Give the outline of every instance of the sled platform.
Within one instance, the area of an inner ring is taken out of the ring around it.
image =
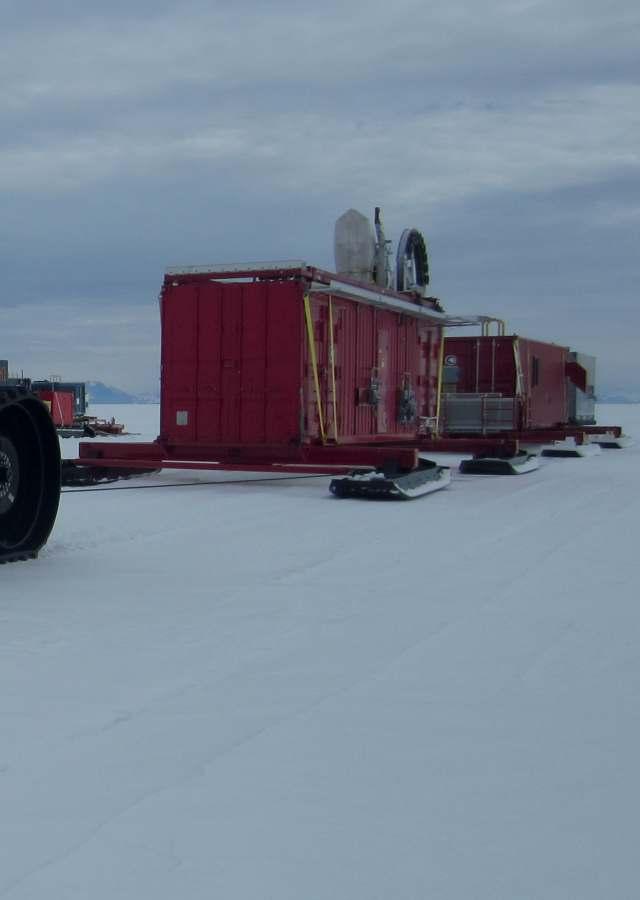
[[[333,479],[330,484],[330,492],[337,498],[355,498],[377,500],[413,500],[445,487],[451,482],[450,468],[441,466],[430,460],[420,460],[417,468],[409,472],[394,473],[388,470],[380,469],[374,471],[366,470],[354,470],[346,476]]]
[[[560,443],[551,446],[543,447],[541,451],[541,456],[551,458],[582,458],[596,455],[600,453],[601,449],[598,443],[592,442],[587,442],[580,444]]]
[[[603,449],[625,449],[632,445],[633,441],[627,435],[623,434],[617,435],[613,433],[591,436],[591,443],[598,445]]]
[[[539,460],[536,456],[522,449],[515,454],[507,457],[503,457],[484,453],[477,454],[473,458],[462,460],[459,466],[459,471],[463,474],[498,475],[516,475],[534,471],[539,468]]]
[[[118,467],[97,467],[79,466],[74,460],[63,460],[61,468],[61,482],[63,487],[87,487],[114,482],[120,480],[126,480],[133,477],[156,474],[160,471],[159,467],[154,468],[134,467],[130,468]]]

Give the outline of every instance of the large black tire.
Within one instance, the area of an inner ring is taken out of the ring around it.
[[[34,558],[47,540],[53,527],[57,513],[61,486],[59,441],[50,414],[42,402],[26,390],[19,388],[0,388],[0,563]]]

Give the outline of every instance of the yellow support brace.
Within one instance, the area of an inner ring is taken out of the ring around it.
[[[321,439],[323,444],[326,443],[326,437],[319,378],[315,340],[311,310],[310,298],[308,294],[304,294],[304,305],[307,334],[313,374],[315,389]]]
[[[519,339],[516,337],[513,343],[515,368],[516,372],[516,396],[520,398],[524,397],[524,379],[519,351]]]
[[[333,319],[332,300],[330,296],[328,305],[329,315],[329,357],[331,373],[333,404],[333,432],[334,440],[338,443],[338,423],[337,398],[335,372],[335,359],[334,336]]]

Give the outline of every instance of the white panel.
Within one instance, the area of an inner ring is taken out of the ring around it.
[[[354,209],[350,209],[346,212],[336,221],[334,235],[334,254],[337,273],[348,277],[367,282],[372,282],[376,243],[371,224],[366,216]]]

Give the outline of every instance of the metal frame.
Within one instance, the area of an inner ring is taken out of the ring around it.
[[[415,469],[420,452],[469,453],[494,452],[499,455],[515,454],[522,444],[543,444],[573,438],[579,446],[588,442],[590,436],[611,435],[615,438],[623,436],[620,426],[589,426],[560,428],[541,431],[501,433],[489,436],[463,435],[456,437],[422,437],[417,440],[370,444],[325,445],[313,444],[294,446],[268,445],[247,445],[243,446],[215,445],[171,446],[158,441],[147,443],[86,442],[80,444],[80,457],[74,462],[81,467],[120,469],[172,469],[294,472],[324,474],[339,474],[358,467],[382,468],[386,465],[395,465],[404,470]]]
[[[426,318],[445,327],[461,325],[480,324],[480,318],[490,321],[499,321],[490,317],[478,317],[477,322],[470,319],[452,316],[437,311],[428,299],[416,294],[402,293],[376,285],[370,285],[311,266],[299,261],[283,261],[271,263],[243,264],[217,266],[173,268],[166,271],[163,286],[176,285],[201,281],[254,281],[297,280],[305,282],[309,291],[347,297],[353,301],[361,300],[367,304],[421,318]]]
[[[294,446],[268,445],[247,445],[239,446],[217,445],[170,446],[159,441],[151,443],[137,443],[93,442],[81,443],[76,465],[92,468],[134,469],[156,469],[161,468],[246,471],[272,471],[338,474],[360,467],[382,468],[386,465],[397,465],[400,469],[411,470],[418,464],[418,448],[413,446],[321,445],[314,444]]]

